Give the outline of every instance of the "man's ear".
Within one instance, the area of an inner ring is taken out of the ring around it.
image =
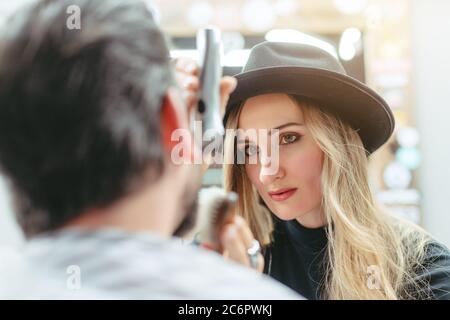
[[[176,130],[181,128],[180,109],[177,103],[179,103],[175,96],[174,90],[169,89],[166,94],[163,100],[160,117],[160,123],[162,143],[163,147],[166,152],[170,153],[172,149],[177,143],[177,141],[171,141],[172,133]]]

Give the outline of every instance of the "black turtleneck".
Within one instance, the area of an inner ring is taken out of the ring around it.
[[[284,221],[274,218],[275,225],[274,234],[274,242],[265,250],[265,268],[264,272],[274,278],[288,286],[308,299],[320,299],[322,294],[321,283],[323,283],[324,269],[327,241],[326,232],[325,228],[310,229],[303,226],[295,220],[288,221]]]
[[[265,248],[264,254],[265,262],[264,272],[297,292],[306,298],[311,300],[326,298],[326,292],[323,292],[323,288],[328,241],[325,228],[310,229],[303,226],[295,220],[284,221],[274,217],[274,227],[273,242]],[[420,279],[424,285],[422,289],[430,299],[450,299],[450,252],[447,247],[433,240],[428,244],[425,257],[421,267],[416,269],[416,279]],[[413,291],[409,298],[416,296]],[[417,297],[421,300],[422,296]]]

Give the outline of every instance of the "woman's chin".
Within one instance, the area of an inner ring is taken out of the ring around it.
[[[276,215],[280,220],[288,221],[296,219],[300,219],[306,215],[311,210],[302,210],[305,208],[299,208],[284,206],[286,207],[281,208],[278,206],[271,205],[273,206],[268,207],[270,208],[272,213]]]
[[[275,208],[273,209],[276,209],[271,211],[281,220],[287,221],[295,219],[299,216],[294,214],[293,215],[293,211],[278,210]]]
[[[296,219],[300,216],[302,216],[302,213],[308,211],[302,211],[301,208],[291,205],[287,203],[281,203],[283,204],[273,201],[267,201],[266,199],[265,203],[271,212],[281,220],[287,221]]]

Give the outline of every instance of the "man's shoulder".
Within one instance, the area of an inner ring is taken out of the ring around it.
[[[184,243],[176,239],[166,239],[149,235],[135,235],[112,231],[95,234],[80,232],[69,232],[33,240],[10,270],[10,279],[17,279],[11,284],[17,294],[25,290],[24,286],[32,282],[37,287],[42,287],[41,292],[35,293],[44,298],[59,297],[104,298],[147,299],[300,299],[293,291],[264,275],[224,259],[218,254]]]
[[[196,246],[183,244],[173,240],[166,244],[164,258],[161,262],[167,269],[167,280],[181,289],[186,290],[186,294],[190,297],[208,299],[299,299],[300,297],[290,289],[265,275],[231,261],[225,260],[221,255]]]

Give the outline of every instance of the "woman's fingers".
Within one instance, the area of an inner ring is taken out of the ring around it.
[[[175,63],[175,78],[182,91],[182,97],[188,109],[191,110],[197,103],[198,93],[200,84],[198,76],[199,70],[197,65],[195,61],[191,59],[187,58],[178,58]]]
[[[264,258],[262,254],[258,254],[258,266],[257,271],[261,273],[264,271]]]
[[[247,256],[247,259],[249,259],[247,253],[247,249],[251,248],[253,246],[254,242],[254,238],[252,233],[248,225],[245,221],[241,216],[236,215],[234,219],[235,219],[235,223],[237,227],[237,229],[243,241],[245,248],[245,252]],[[264,258],[261,253],[258,253],[258,262],[257,271],[262,272],[263,272],[264,268]]]
[[[234,91],[237,85],[237,81],[235,77],[226,76],[221,79],[220,88],[221,113],[222,117],[224,116],[225,112],[225,108],[228,102],[230,94]]]
[[[187,90],[186,90],[182,93],[182,97],[188,108],[189,111],[197,102],[197,95],[195,91]]]
[[[175,61],[175,77],[177,82],[183,91],[183,98],[189,110],[196,105],[200,87],[199,76],[200,70],[196,62],[193,59],[181,57]],[[234,77],[224,76],[220,82],[220,101],[221,115],[223,116],[225,112],[225,107],[228,102],[230,94],[233,92],[237,85],[237,81]]]
[[[236,227],[232,224],[228,224],[224,229],[222,239],[222,244],[224,249],[227,253],[228,258],[245,266],[250,266],[249,260],[246,254],[246,251],[240,235]]]
[[[199,87],[199,80],[197,77],[181,72],[177,72],[176,75],[176,80],[179,85],[182,89],[187,90],[198,91]]]
[[[199,67],[196,61],[190,58],[185,57],[181,57],[176,59],[175,64],[175,70],[178,71],[186,73],[191,75],[198,76],[199,74]]]
[[[250,258],[248,254],[248,249],[252,247],[254,243],[254,238],[252,232],[243,218],[239,216],[235,216],[232,223],[227,224],[224,229],[222,237],[222,245],[227,257],[245,266],[251,267]],[[264,268],[264,259],[262,255],[258,252],[257,262],[258,260],[257,271],[262,272]]]
[[[234,223],[242,239],[245,246],[245,248],[249,248],[253,245],[253,241],[254,239],[249,227],[248,226],[244,219],[240,216],[236,215],[234,218]]]

